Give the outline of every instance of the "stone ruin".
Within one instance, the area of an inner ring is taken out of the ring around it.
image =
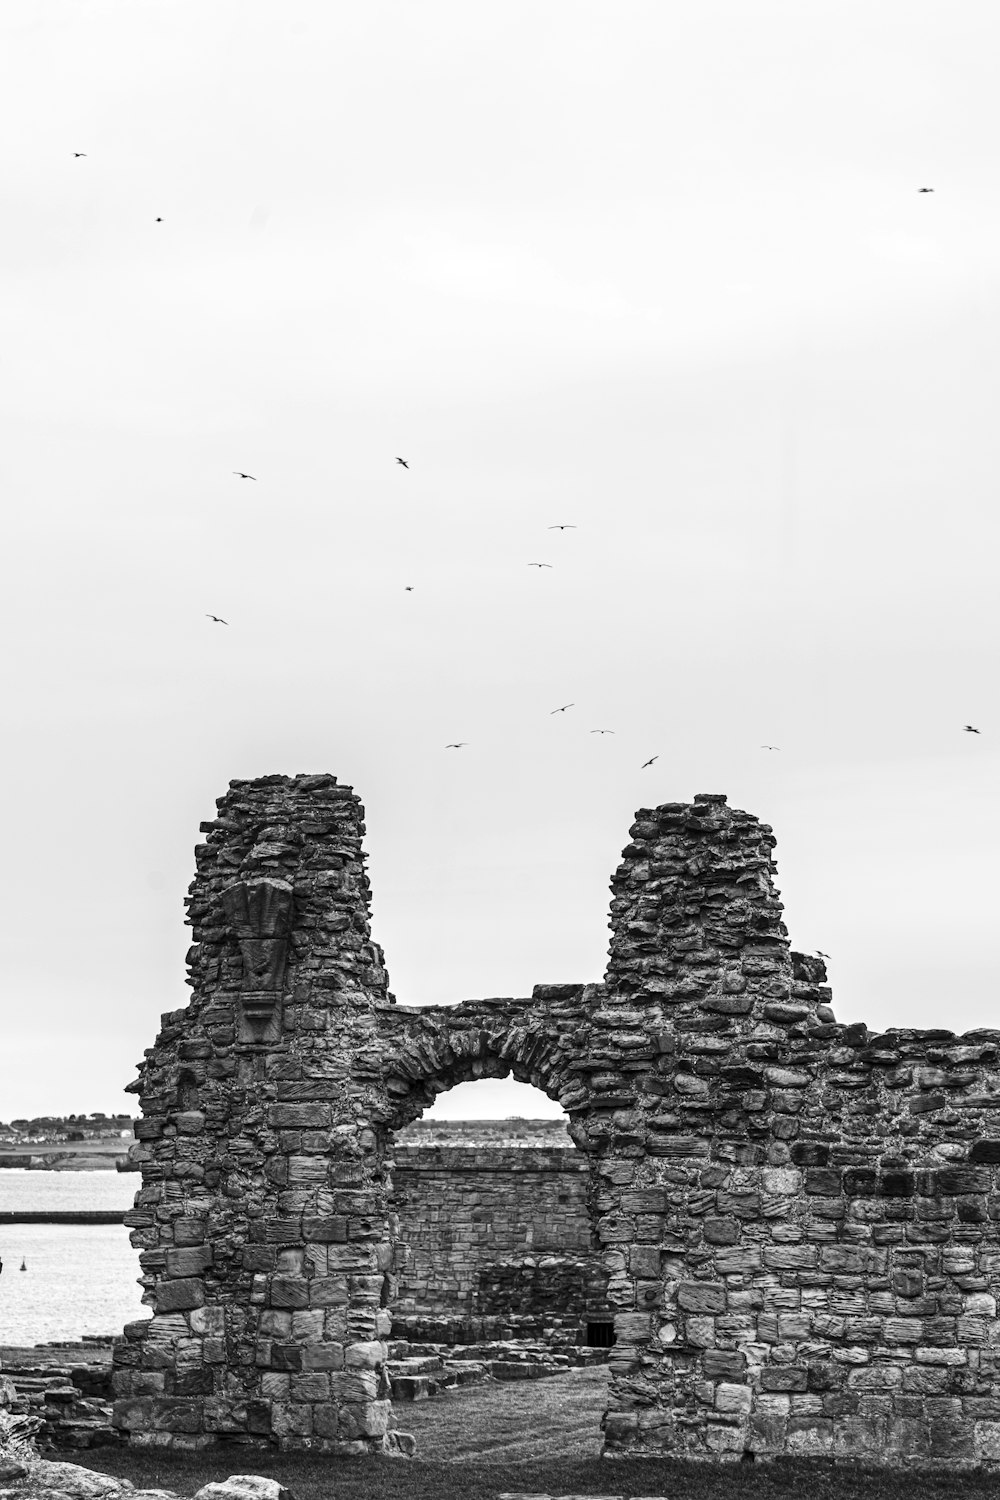
[[[417,1344],[470,1345],[493,1341],[530,1340],[550,1348],[605,1347],[613,1342],[613,1312],[607,1301],[607,1277],[591,1228],[588,1159],[571,1144],[563,1120],[521,1121],[520,1142],[506,1145],[502,1122],[436,1121],[431,1119],[404,1128],[394,1137],[391,1208],[398,1216],[408,1256],[393,1297],[393,1339]]]
[[[999,1188],[1000,1032],[893,1029],[879,1035],[834,1021],[822,960],[790,951],[773,880],[772,829],[713,794],[638,812],[612,886],[610,959],[603,984],[538,984],[530,997],[425,1007],[397,1006],[370,929],[361,804],[351,789],[323,775],[234,781],[205,833],[189,898],[191,1004],[167,1015],[135,1083],[142,1185],[128,1218],[152,1317],[129,1325],[115,1350],[115,1422],[133,1444],[196,1449],[220,1441],[345,1455],[413,1450],[394,1422],[386,1364],[392,1314],[408,1259],[392,1204],[393,1138],[444,1090],[469,1079],[512,1075],[560,1102],[586,1167],[586,1202],[615,1323],[603,1454],[734,1460],[746,1455],[831,1455],[889,1464],[1000,1465],[1000,1192]]]

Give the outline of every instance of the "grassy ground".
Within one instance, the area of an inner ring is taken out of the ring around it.
[[[599,1460],[599,1421],[605,1405],[606,1369],[597,1368],[535,1381],[462,1388],[425,1403],[397,1403],[398,1427],[416,1434],[419,1458],[338,1460],[305,1454],[277,1455],[234,1447],[219,1454],[165,1455],[135,1450],[101,1449],[79,1456],[87,1466],[130,1479],[137,1487],[163,1487],[190,1497],[202,1484],[244,1471],[273,1475],[289,1488],[296,1500],[493,1500],[505,1493],[564,1496],[668,1497],[675,1500],[867,1500],[1000,1500],[1000,1475],[972,1474],[945,1476],[868,1470],[806,1460],[719,1466],[670,1460]]]

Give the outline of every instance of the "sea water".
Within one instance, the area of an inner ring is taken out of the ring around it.
[[[124,1324],[149,1315],[150,1309],[141,1303],[139,1253],[130,1246],[128,1228],[114,1224],[84,1224],[0,1223],[0,1344],[24,1345],[80,1339],[84,1335],[120,1334]],[[72,1172],[2,1169],[0,1173],[0,1211],[130,1209],[141,1180],[138,1174],[99,1170]]]

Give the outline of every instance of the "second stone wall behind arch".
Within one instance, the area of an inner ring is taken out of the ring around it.
[[[423,1122],[399,1134],[393,1153],[393,1207],[400,1217],[400,1238],[410,1249],[393,1306],[394,1334],[408,1339],[458,1342],[507,1337],[553,1338],[560,1342],[585,1342],[587,1322],[602,1322],[613,1317],[607,1301],[607,1276],[593,1238],[588,1205],[589,1170],[585,1157],[571,1146],[562,1121],[451,1122],[435,1127]]]

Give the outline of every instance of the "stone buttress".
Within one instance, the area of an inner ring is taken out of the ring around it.
[[[603,1440],[606,1457],[668,1454],[710,1460],[816,1454],[901,1465],[1000,1466],[1000,1184],[1000,1033],[893,1030],[878,1036],[834,1021],[822,960],[791,952],[774,887],[771,828],[712,794],[639,812],[612,887],[610,960],[604,984],[538,984],[531,995],[426,1007],[395,1006],[370,928],[359,800],[329,776],[234,781],[198,854],[188,916],[194,928],[189,1008],[170,1014],[140,1069],[142,1187],[130,1216],[152,1319],[130,1325],[116,1352],[116,1421],[134,1443],[198,1447],[219,1440],[344,1453],[412,1450],[393,1423],[385,1364],[398,1273],[407,1260],[390,1206],[393,1132],[418,1117],[441,1091],[475,1077],[515,1075],[560,1102],[587,1167],[586,1201],[617,1330]]]
[[[363,870],[363,810],[357,798],[330,775],[234,782],[196,852],[197,872],[188,903],[195,944],[188,956],[193,997],[187,1009],[166,1015],[156,1045],[146,1055],[139,1082],[143,1117],[136,1125],[144,1184],[127,1219],[139,1248],[151,1320],[130,1325],[116,1357],[116,1421],[135,1443],[199,1447],[225,1436],[348,1453],[393,1448],[385,1362],[389,1315],[385,1308],[393,1251],[381,1142],[374,1124],[381,1112],[377,1011],[388,1003],[381,951],[370,941],[368,882]]]

